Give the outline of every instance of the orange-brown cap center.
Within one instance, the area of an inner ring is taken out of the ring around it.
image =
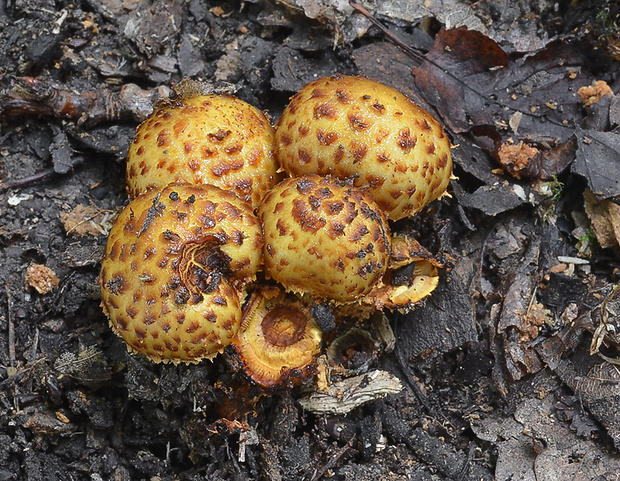
[[[287,306],[277,306],[270,311],[264,318],[261,323],[262,331],[267,341],[274,346],[283,347],[294,345],[303,337],[308,320],[304,313],[298,309]]]

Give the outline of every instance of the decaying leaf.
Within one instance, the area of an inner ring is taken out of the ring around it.
[[[532,145],[519,141],[518,143],[508,142],[502,144],[497,153],[498,160],[505,170],[517,179],[526,178],[537,178],[543,180],[550,180],[554,178],[568,167],[574,159],[575,155],[575,143],[572,138],[561,144],[556,144],[554,147],[550,148],[544,144]]]
[[[471,426],[477,437],[493,444],[497,447],[498,459],[494,479],[498,481],[543,479],[547,480],[556,479],[588,480],[599,479],[613,479],[620,466],[617,456],[596,443],[591,442],[590,438],[596,436],[598,429],[597,425],[585,414],[581,417],[581,405],[576,401],[574,406],[565,406],[563,402],[571,402],[567,395],[562,401],[546,393],[555,391],[558,382],[549,374],[538,377],[532,384],[538,395],[517,399],[513,417],[500,417],[495,414],[487,415],[472,419]]]
[[[64,132],[60,132],[55,135],[52,143],[51,143],[49,148],[53,165],[54,172],[58,174],[65,174],[69,172],[82,161],[81,156],[75,154],[68,137]]]
[[[620,372],[616,366],[608,362],[596,362],[597,358],[593,357],[592,362],[576,365],[579,359],[575,360],[575,364],[569,360],[563,361],[559,367],[560,375],[565,383],[578,394],[592,415],[596,417],[605,427],[612,438],[617,450],[620,445],[620,423],[617,418],[617,411],[620,406]]]
[[[592,79],[587,73],[574,74],[574,69],[588,63],[581,44],[561,41],[552,42],[540,51],[527,57],[509,58],[505,51],[495,42],[479,32],[460,28],[440,31],[433,47],[425,57],[426,61],[414,70],[415,82],[442,114],[445,121],[457,132],[466,132],[476,125],[495,125],[498,130],[508,132],[511,116],[516,112],[521,112],[522,116],[519,126],[520,139],[534,141],[551,141],[564,142],[573,134],[572,123],[583,119],[584,115],[581,100],[573,94],[581,87],[591,83]]]
[[[95,346],[89,346],[75,354],[71,352],[65,352],[54,362],[54,367],[60,374],[69,376],[87,385],[91,385],[96,386],[100,383],[110,379],[112,370],[103,353]]]
[[[595,296],[589,296],[588,303],[579,302],[580,309],[575,305],[567,307],[572,312],[568,314],[569,320],[561,330],[535,347],[548,368],[556,374],[562,382],[572,390],[589,413],[601,423],[613,441],[617,450],[620,445],[620,424],[617,413],[620,408],[620,372],[614,358],[603,355],[598,351],[605,345],[605,352],[612,353],[620,347],[616,333],[620,331],[618,312],[620,306],[619,297],[620,289],[616,286],[609,285],[598,288]],[[593,303],[596,307],[583,309],[588,305]],[[563,296],[567,296],[567,289],[563,288]]]
[[[376,15],[382,15],[393,19],[411,22],[415,22],[427,17],[433,17],[448,28],[466,27],[472,30],[476,30],[486,32],[487,29],[482,20],[475,13],[471,5],[457,0],[435,0],[431,2],[413,2],[409,0],[388,0],[390,1],[374,2],[367,1],[359,3],[367,4],[368,8],[373,8]]]
[[[588,63],[584,47],[577,42],[553,41],[531,56],[511,57],[495,42],[481,33],[461,28],[441,31],[436,37],[434,46],[428,53],[421,65],[413,70],[416,83],[427,99],[437,108],[447,125],[456,133],[472,133],[477,136],[476,130],[485,129],[484,142],[479,145],[494,157],[502,142],[510,140],[517,146],[523,141],[531,148],[545,151],[534,155],[521,151],[520,163],[527,165],[527,170],[515,172],[522,176],[548,178],[563,172],[574,158],[573,134],[586,116],[580,98],[574,94],[579,88],[590,84],[593,79],[582,67]],[[504,160],[509,163],[513,161],[504,150]],[[488,144],[488,139],[494,139],[494,144]]]
[[[183,17],[183,2],[176,0],[160,3],[159,2],[141,1],[138,7],[129,15],[124,28],[123,34],[144,54],[150,58],[161,51],[167,43],[174,40],[179,31],[178,25],[180,25]]]
[[[80,204],[69,212],[60,211],[59,216],[67,235],[80,236],[94,236],[107,235],[111,226],[111,221],[113,216],[112,212],[102,210],[92,205],[88,206]]]
[[[590,354],[598,354],[602,345],[606,342],[617,345],[620,338],[620,285],[615,285],[600,305],[600,308],[595,310],[592,317],[594,322],[598,321],[598,325],[595,329],[590,347]],[[620,358],[611,358],[604,356],[605,359],[616,364],[620,364]]]
[[[494,216],[515,208],[522,205],[528,201],[524,189],[519,185],[512,185],[505,180],[504,182],[481,186],[472,193],[466,192],[455,183],[455,191],[460,204],[464,207],[477,209],[489,216]]]
[[[427,54],[423,63],[413,71],[417,86],[425,93],[427,99],[439,110],[444,120],[453,131],[461,133],[469,131],[473,125],[493,125],[495,113],[487,92],[498,70],[508,67],[508,57],[498,44],[479,32],[461,28],[450,30],[443,30],[436,36],[434,46]]]
[[[383,42],[364,45],[354,51],[353,56],[356,65],[361,75],[390,86],[401,92],[420,105],[426,107],[424,100],[420,96],[411,77],[412,59],[401,48],[391,43]]]
[[[414,23],[426,18],[434,18],[448,28],[465,27],[486,32],[487,28],[484,23],[471,6],[457,0],[435,0],[431,2],[413,2],[409,0],[393,0],[378,2],[362,0],[356,3],[369,10],[376,16],[382,16],[396,20]],[[348,0],[278,0],[278,3],[282,4],[297,12],[301,12],[310,19],[317,20],[330,26],[346,38],[351,39],[360,34],[360,29],[355,27],[352,17],[353,11]]]
[[[573,172],[581,175],[587,180],[589,189],[598,197],[606,199],[620,195],[620,152],[620,133],[614,132],[602,132],[577,128],[576,133],[578,146],[576,158],[572,168]]]
[[[541,370],[543,366],[537,354],[532,348],[532,341],[537,337],[540,327],[545,321],[545,315],[541,305],[540,309],[532,299],[534,292],[534,279],[531,272],[518,271],[514,282],[507,286],[498,320],[497,331],[503,342],[503,346],[506,352],[506,365],[508,373],[513,380],[521,379],[524,375],[536,373]],[[531,310],[533,306],[537,306],[535,310]]]
[[[280,3],[294,10],[301,11],[309,18],[331,23],[337,26],[337,23],[342,22],[346,16],[350,15],[354,11],[347,0],[279,0]]]
[[[585,211],[591,223],[591,227],[601,247],[614,249],[620,255],[620,206],[609,200],[605,200],[599,201],[596,197],[589,189],[584,190]]]
[[[34,433],[42,435],[67,435],[71,433],[75,430],[75,426],[68,422],[64,422],[50,412],[46,411],[35,411],[32,415],[25,418],[22,423],[23,427],[30,430]]]

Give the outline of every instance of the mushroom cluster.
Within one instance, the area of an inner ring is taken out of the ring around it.
[[[314,372],[316,360],[325,345],[316,306],[325,307],[336,321],[345,318],[365,319],[384,309],[408,309],[436,288],[438,262],[414,240],[392,233],[390,222],[414,215],[428,203],[444,195],[452,173],[450,143],[439,122],[396,90],[361,77],[331,76],[307,84],[291,100],[274,128],[262,112],[235,97],[199,94],[166,102],[139,126],[127,159],[127,188],[132,201],[121,211],[110,233],[100,275],[102,306],[115,332],[124,339],[130,351],[142,353],[155,362],[194,362],[212,358],[230,345],[228,360],[256,384],[266,388],[303,382]]]

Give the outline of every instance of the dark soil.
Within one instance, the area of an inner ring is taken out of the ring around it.
[[[618,114],[612,99],[586,113],[575,93],[578,87],[603,79],[618,94],[618,8],[608,2],[514,2],[467,2],[463,4],[486,32],[478,47],[492,38],[509,55],[505,70],[530,66],[527,53],[544,52],[552,60],[536,73],[535,90],[568,58],[579,72],[576,80],[563,76],[552,87],[575,128],[590,135],[564,137],[551,112],[546,124],[522,125],[540,135],[535,144],[556,152],[520,179],[503,172],[491,143],[508,138],[506,121],[470,129],[444,117],[441,105],[416,86],[411,70],[421,63],[388,42],[380,31],[342,2],[180,1],[0,0],[0,425],[0,480],[220,480],[269,480],[612,479],[620,470],[619,374],[608,360],[617,357],[618,342],[610,326],[600,348],[607,358],[589,354],[594,331],[602,323],[613,327],[618,319],[618,246],[602,248],[584,208],[584,189],[616,201]],[[157,365],[127,352],[124,343],[113,334],[99,306],[98,275],[107,232],[115,215],[127,202],[124,183],[124,155],[139,122],[165,89],[187,77],[209,82],[268,112],[275,121],[293,93],[309,80],[334,73],[363,74],[401,89],[443,118],[454,145],[456,179],[449,190],[453,196],[434,203],[415,218],[399,222],[394,228],[412,233],[432,252],[449,260],[436,293],[409,314],[387,313],[397,341],[394,350],[363,350],[351,360],[350,375],[381,369],[401,379],[402,392],[358,406],[347,414],[312,414],[297,403],[313,385],[264,393],[231,369],[224,356],[192,366]],[[378,14],[378,19],[423,56],[446,23],[446,13],[407,18],[400,2],[393,2],[394,15]],[[341,14],[310,15],[312,9],[340,3]],[[583,138],[599,139],[609,150],[588,153]],[[465,98],[461,109],[472,123],[482,122]],[[603,187],[583,174],[583,166],[596,167]],[[548,146],[571,145],[566,159]],[[494,95],[479,77],[478,91],[488,99]],[[128,83],[140,87],[136,94],[122,95]]]

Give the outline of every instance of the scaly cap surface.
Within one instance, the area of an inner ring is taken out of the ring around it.
[[[293,177],[310,173],[329,174],[353,181],[355,186],[368,186],[371,194],[392,220],[411,216],[418,212],[429,202],[442,196],[447,188],[452,172],[452,164],[449,140],[442,127],[433,116],[396,90],[365,78],[338,75],[319,79],[306,85],[292,98],[276,125],[277,158],[283,169]]]
[[[249,205],[231,193],[214,186],[174,185],[136,197],[119,215],[109,235],[100,276],[102,306],[115,332],[124,339],[130,350],[141,352],[153,361],[194,362],[214,356],[233,340],[241,321],[241,303],[244,285],[254,278],[260,266],[260,254],[263,242],[260,226]]]

